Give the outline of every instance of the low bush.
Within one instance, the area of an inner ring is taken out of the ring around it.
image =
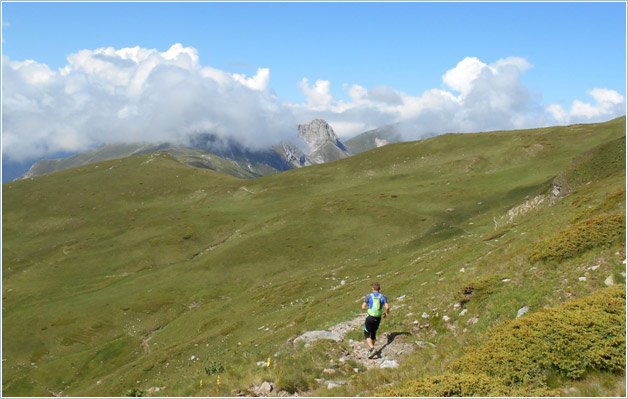
[[[419,397],[428,396],[448,397],[461,396],[503,396],[507,394],[506,388],[484,374],[462,374],[447,373],[437,376],[427,377],[417,381],[413,381],[400,389],[387,391],[385,396]]]
[[[589,371],[596,370],[617,373],[624,373],[626,362],[626,298],[626,285],[616,285],[577,300],[549,309],[545,309],[505,323],[487,333],[489,338],[481,345],[469,348],[464,355],[450,364],[448,373],[410,382],[402,388],[385,392],[385,396],[554,396],[558,391],[549,388],[548,379],[573,380],[581,378]]]
[[[491,273],[472,280],[465,283],[460,287],[457,299],[463,304],[470,301],[473,297],[474,300],[479,300],[491,294],[497,290],[501,284],[503,279],[508,277],[505,275]]]
[[[625,285],[617,285],[591,295],[551,309],[545,309],[509,322],[491,331],[490,337],[483,345],[472,348],[462,357],[452,364],[452,370],[462,373],[476,373],[481,371],[494,378],[499,379],[508,385],[517,384],[543,383],[550,373],[557,373],[571,379],[580,378],[588,369],[607,370],[613,372],[621,372],[626,366],[625,318],[626,306]]]
[[[559,232],[552,237],[537,244],[533,249],[529,257],[530,262],[535,262],[541,260],[555,260],[559,261],[576,256],[592,248],[607,246],[617,243],[625,242],[626,236],[626,214],[611,214],[609,215],[600,215],[575,224]]]
[[[208,365],[205,368],[205,372],[207,375],[211,375],[220,373],[225,371],[225,368],[221,364],[214,361],[210,361]]]

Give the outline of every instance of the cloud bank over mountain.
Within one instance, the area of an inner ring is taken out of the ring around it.
[[[270,74],[268,69],[260,68],[254,77],[232,74],[199,64],[199,58],[195,49],[177,44],[164,52],[139,48],[83,50],[67,57],[69,65],[55,72],[46,65],[31,61],[17,62],[4,57],[3,124],[3,151],[10,159],[19,160],[38,157],[61,151],[67,152],[81,151],[102,143],[141,141],[186,143],[194,134],[210,132],[222,137],[232,137],[250,148],[265,148],[270,140],[276,141],[295,136],[296,122],[290,110],[280,104],[271,91],[267,90]]]
[[[603,121],[625,113],[625,98],[615,90],[592,88],[588,93],[595,101],[592,105],[576,99],[568,111],[558,104],[543,104],[541,94],[529,90],[521,81],[522,74],[534,67],[524,58],[510,57],[488,64],[474,57],[467,57],[442,75],[442,87],[425,90],[419,97],[384,85],[366,88],[355,83],[343,85],[349,101],[335,99],[331,93],[332,82],[320,79],[312,82],[306,77],[296,83],[301,89],[306,101],[299,104],[283,101],[273,93],[269,68],[259,68],[254,76],[231,73],[200,64],[197,49],[176,44],[164,52],[139,47],[116,49],[111,47],[79,51],[67,57],[68,64],[55,72],[46,65],[32,60],[16,61],[4,56],[2,105],[3,119],[3,157],[18,162],[38,158],[60,152],[84,151],[101,144],[138,141],[187,143],[195,134],[206,133],[232,138],[253,149],[263,148],[297,137],[296,125],[320,118],[329,122],[342,138],[393,123],[406,140],[417,139],[448,132],[466,132],[535,127],[557,124]]]

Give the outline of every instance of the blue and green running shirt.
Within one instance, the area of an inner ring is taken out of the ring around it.
[[[364,302],[368,304],[368,309],[372,309],[373,305],[373,299],[372,294],[376,297],[376,298],[381,296],[380,301],[380,308],[383,314],[384,310],[384,304],[388,302],[384,294],[379,293],[371,293],[366,295]]]

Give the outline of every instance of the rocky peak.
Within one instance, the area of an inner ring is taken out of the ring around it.
[[[312,163],[323,163],[351,156],[348,150],[335,133],[332,127],[325,121],[321,119],[315,119],[308,124],[302,125],[298,125],[299,137],[304,140],[310,150],[308,156]]]
[[[321,119],[315,119],[308,124],[302,125],[298,125],[299,135],[308,145],[311,151],[314,152],[329,142],[335,143],[340,143],[342,146],[338,137],[331,126],[325,121]]]

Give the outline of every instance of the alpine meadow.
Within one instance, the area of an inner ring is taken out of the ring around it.
[[[406,396],[625,396],[626,344],[626,116],[604,122],[522,130],[448,134],[417,141],[393,143],[337,160],[248,179],[188,165],[168,152],[158,151],[94,163],[2,184],[2,396]],[[361,305],[372,282],[379,281],[391,305],[390,317],[381,321],[375,359],[366,359]]]

